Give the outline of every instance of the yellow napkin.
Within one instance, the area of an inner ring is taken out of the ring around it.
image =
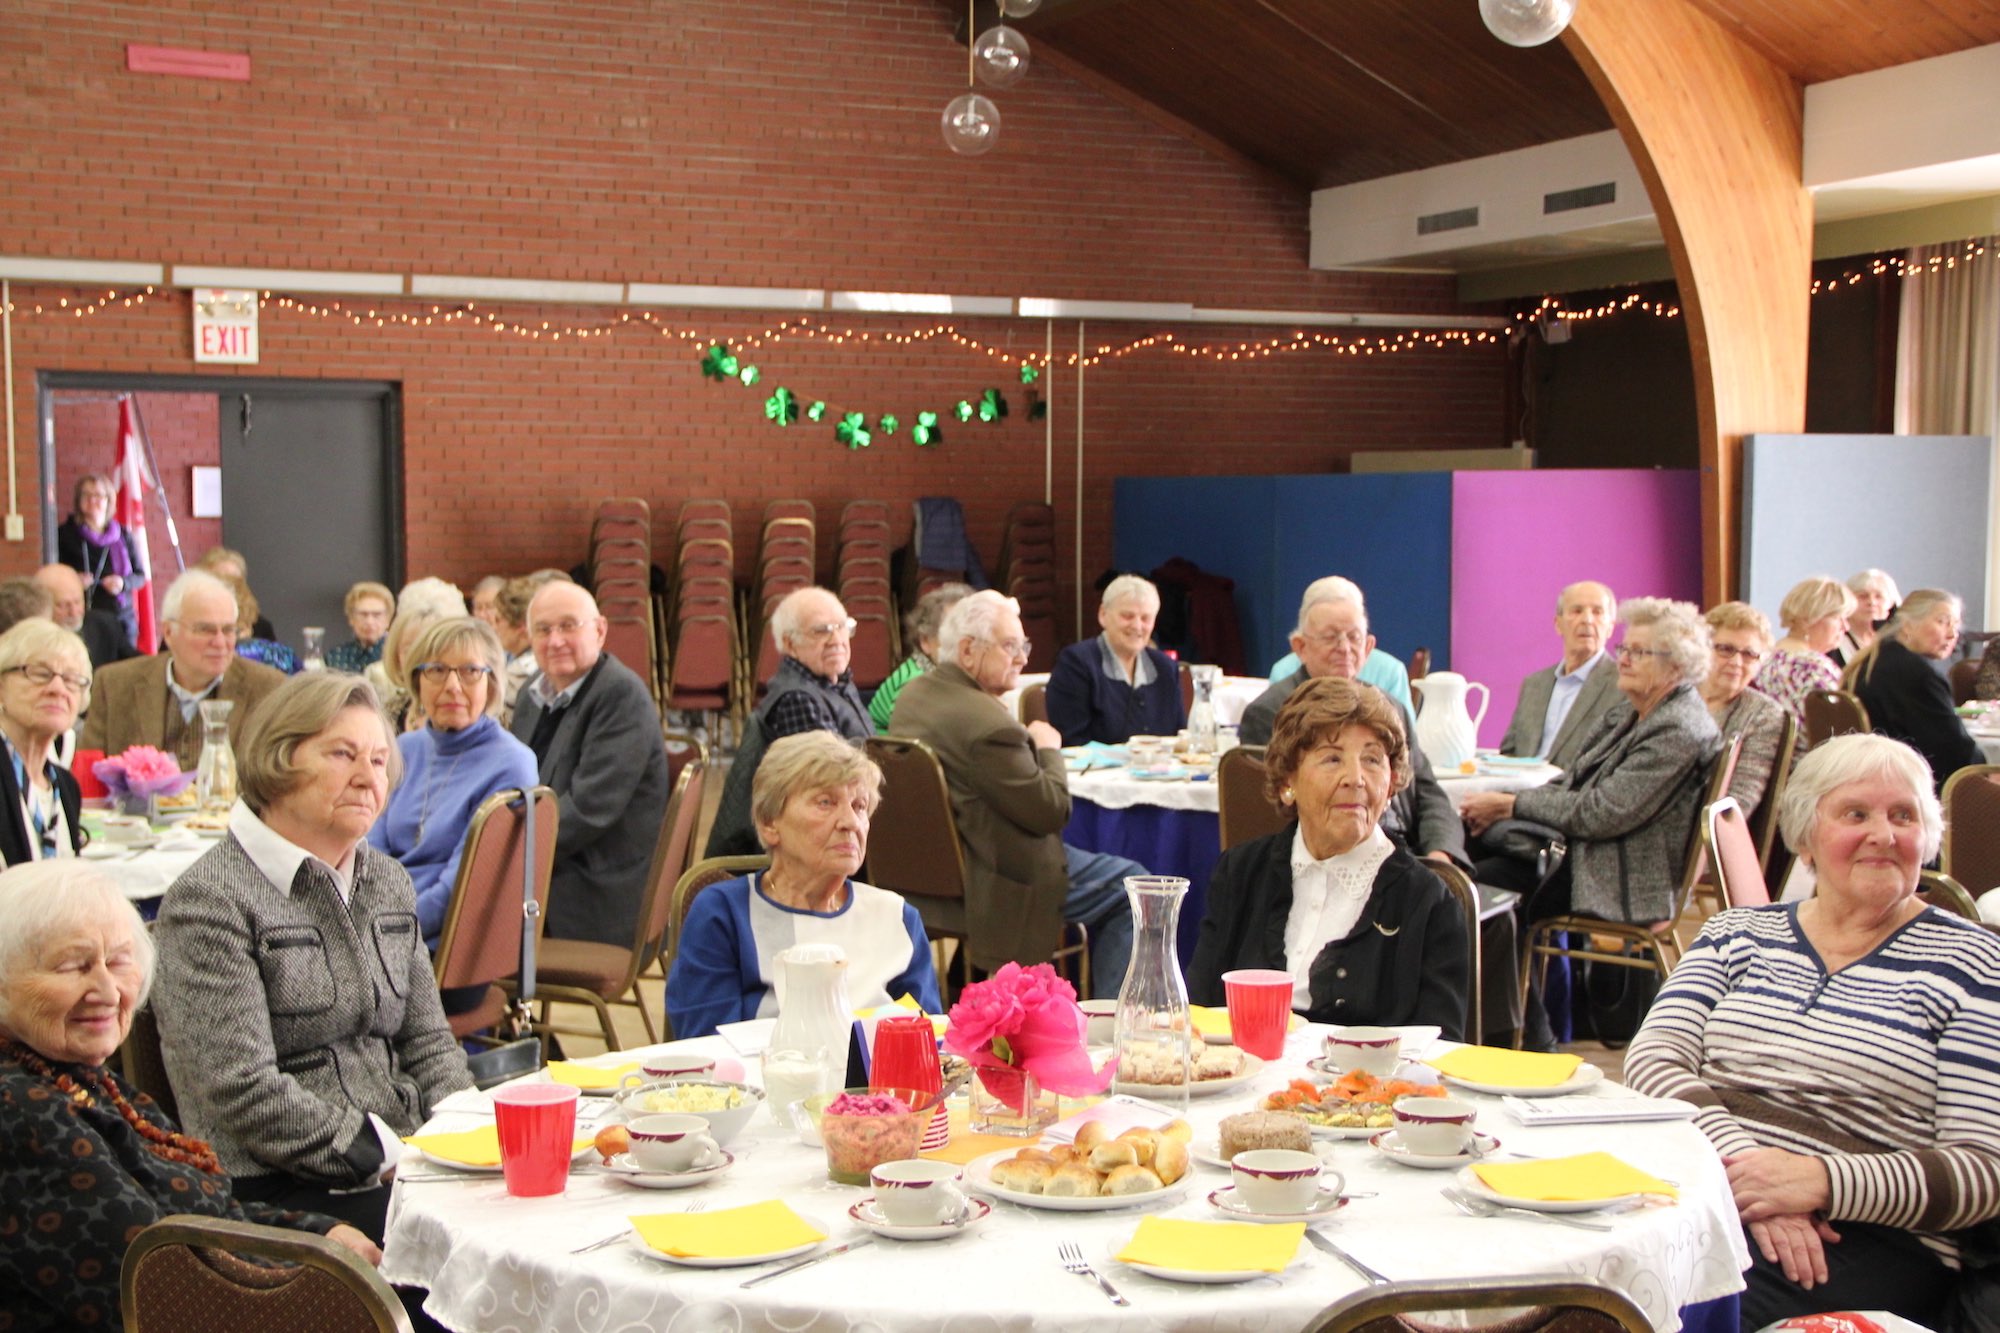
[[[588,1090],[615,1088],[623,1076],[639,1070],[642,1065],[636,1061],[612,1067],[602,1067],[551,1059],[546,1065],[551,1081]]]
[[[1596,1152],[1561,1158],[1507,1164],[1477,1163],[1471,1169],[1493,1191],[1510,1197],[1555,1202],[1611,1199],[1633,1194],[1656,1194],[1678,1199],[1675,1187],[1607,1153]]]
[[[1227,1040],[1231,1038],[1232,1030],[1228,1009],[1195,1005],[1190,1005],[1191,1024],[1203,1037]],[[1287,1031],[1297,1031],[1303,1024],[1303,1019],[1295,1013],[1289,1016]]]
[[[890,1004],[859,1011],[855,1015],[857,1019],[899,1016],[903,1014],[921,1014],[925,1012],[920,1004],[912,995],[905,993]],[[948,1018],[943,1015],[926,1015],[930,1018],[934,1031],[941,1036],[949,1028]]]
[[[1441,1073],[1471,1082],[1520,1087],[1555,1087],[1567,1082],[1582,1064],[1581,1058],[1571,1054],[1538,1053],[1480,1046],[1465,1046],[1427,1062]]]
[[[696,1258],[731,1258],[767,1254],[824,1240],[826,1236],[780,1201],[773,1201],[699,1214],[673,1213],[629,1217],[645,1244],[669,1256]]]
[[[1116,1256],[1119,1261],[1198,1272],[1281,1272],[1294,1258],[1306,1229],[1303,1223],[1273,1225],[1198,1221],[1149,1216],[1142,1218],[1134,1235]]]
[[[467,1166],[492,1167],[501,1165],[497,1126],[489,1125],[474,1130],[458,1132],[408,1136],[403,1141],[434,1157]],[[594,1138],[587,1135],[574,1139],[571,1155],[593,1145]]]

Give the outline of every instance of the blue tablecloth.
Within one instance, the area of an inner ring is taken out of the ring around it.
[[[1184,967],[1190,960],[1205,910],[1207,885],[1220,854],[1219,816],[1215,813],[1166,809],[1155,806],[1138,805],[1122,809],[1107,809],[1080,797],[1072,797],[1072,817],[1064,832],[1065,842],[1084,850],[1127,856],[1154,873],[1188,878],[1190,884],[1179,918],[1178,951]]]

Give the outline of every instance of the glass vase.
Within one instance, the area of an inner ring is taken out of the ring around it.
[[[1059,1117],[1058,1095],[1041,1088],[1033,1074],[1023,1068],[980,1068],[967,1086],[970,1101],[969,1128],[973,1133],[1019,1137],[1037,1137]]]
[[[1189,1001],[1176,947],[1178,915],[1190,882],[1184,878],[1161,876],[1132,876],[1124,881],[1134,921],[1134,939],[1128,969],[1118,997],[1114,1042],[1118,1055],[1117,1089],[1141,1095],[1186,1113],[1194,1048]]]

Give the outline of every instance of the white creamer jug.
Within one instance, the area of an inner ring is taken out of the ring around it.
[[[1477,729],[1487,710],[1490,695],[1485,684],[1467,681],[1460,673],[1438,670],[1410,682],[1423,695],[1423,706],[1416,720],[1416,742],[1438,774],[1456,773],[1462,764],[1473,759],[1477,748]],[[1468,693],[1477,688],[1481,697],[1478,714],[1468,712]]]

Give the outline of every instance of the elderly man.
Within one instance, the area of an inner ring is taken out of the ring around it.
[[[1364,597],[1358,586],[1344,578],[1332,576],[1310,583],[1303,596],[1297,626],[1289,640],[1302,665],[1292,676],[1274,683],[1245,709],[1238,731],[1242,744],[1268,744],[1277,713],[1295,690],[1309,680],[1328,676],[1355,681],[1376,642],[1369,632]],[[1412,754],[1413,781],[1393,797],[1381,822],[1382,829],[1417,855],[1456,863],[1469,870],[1463,825],[1451,801],[1438,784],[1429,763],[1415,743],[1413,719],[1405,708],[1401,711]]]
[[[940,627],[937,667],[907,683],[892,710],[890,734],[922,739],[936,752],[946,777],[967,865],[967,915],[972,963],[989,971],[1010,960],[1030,963],[1047,959],[1058,942],[1062,921],[1081,922],[1090,930],[1092,993],[1115,997],[1122,984],[1134,934],[1122,880],[1148,871],[1128,859],[1070,848],[1060,838],[1072,810],[1059,732],[1045,722],[1018,723],[999,700],[1017,682],[1029,650],[1016,600],[991,590],[973,593],[951,608]]]
[[[1566,586],[1559,595],[1555,624],[1563,643],[1563,661],[1527,677],[1522,684],[1516,708],[1499,750],[1507,756],[1539,756],[1564,769],[1571,767],[1599,718],[1621,698],[1617,685],[1617,671],[1604,648],[1618,611],[1613,591],[1602,583],[1583,581]]]
[[[220,579],[204,570],[190,569],[179,576],[168,589],[162,607],[163,653],[109,664],[96,670],[90,707],[79,737],[78,748],[116,755],[133,745],[149,745],[172,753],[185,771],[196,766],[203,738],[197,706],[208,699],[233,703],[227,726],[232,746],[238,744],[249,715],[263,697],[287,679],[283,673],[236,655],[238,605],[234,593]]]
[[[88,608],[81,575],[70,566],[57,563],[42,566],[34,576],[35,582],[47,590],[52,603],[51,618],[60,626],[77,633],[84,641],[93,669],[136,656],[136,650],[127,638],[118,617],[108,612]]]
[[[4,632],[23,620],[35,617],[50,618],[52,614],[52,598],[47,588],[36,580],[21,576],[13,576],[0,581],[0,632]]]
[[[511,731],[535,752],[540,780],[559,797],[559,822],[546,931],[547,936],[629,946],[669,795],[668,768],[659,714],[647,687],[633,671],[604,651],[608,627],[590,591],[564,580],[543,585],[529,604],[527,626],[538,670],[519,694]]]

